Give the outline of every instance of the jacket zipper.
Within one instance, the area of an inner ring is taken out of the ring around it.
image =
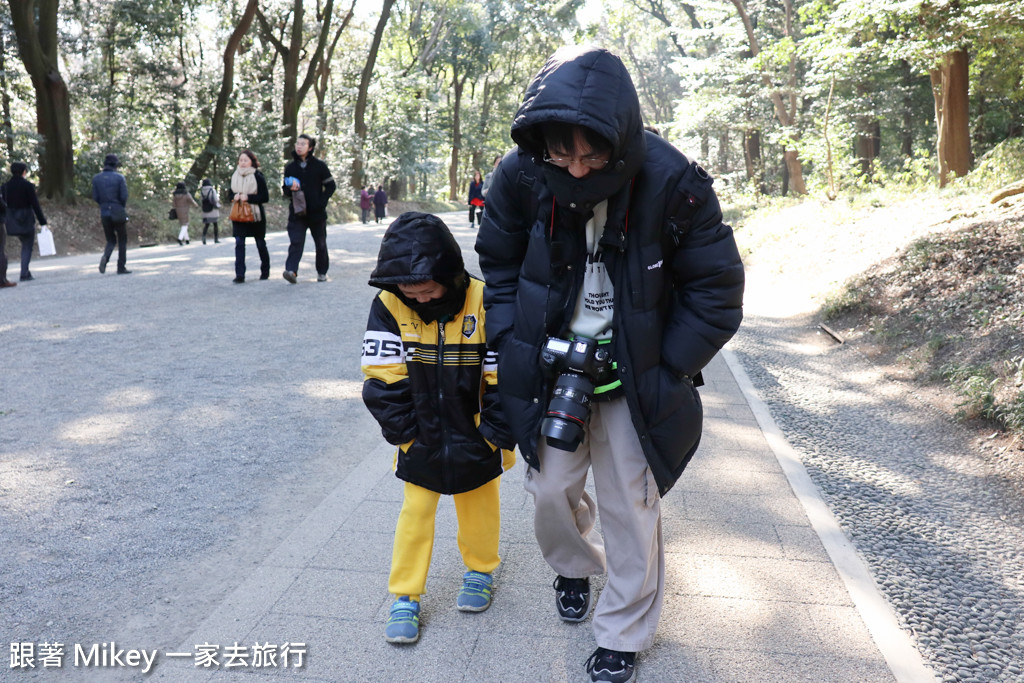
[[[448,430],[446,422],[444,408],[445,396],[443,358],[444,360],[445,332],[445,324],[439,320],[435,322],[438,326],[437,368],[438,400],[438,416],[441,429],[441,444],[443,455],[441,462],[442,474],[442,479],[447,486],[451,486],[449,469],[447,465],[450,461]]]

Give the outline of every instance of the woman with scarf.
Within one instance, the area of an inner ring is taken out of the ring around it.
[[[269,279],[270,267],[269,254],[265,239],[266,229],[266,219],[263,206],[270,198],[265,177],[259,169],[259,163],[255,154],[250,149],[244,149],[239,155],[237,168],[232,176],[231,183],[232,200],[247,203],[251,206],[255,220],[251,222],[240,222],[232,219],[233,235],[235,239],[235,274],[234,283],[244,283],[246,267],[245,262],[245,237],[253,237],[261,260],[261,280]]]

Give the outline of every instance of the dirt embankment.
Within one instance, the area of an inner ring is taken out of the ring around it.
[[[1009,197],[993,205],[986,194],[931,193],[856,203],[808,201],[767,215],[760,212],[743,221],[737,236],[749,264],[773,274],[770,291],[748,293],[748,297],[767,296],[779,315],[820,309],[818,317],[846,344],[855,345],[896,380],[912,383],[918,392],[945,413],[975,429],[979,444],[1003,456],[1024,461],[1024,195]]]

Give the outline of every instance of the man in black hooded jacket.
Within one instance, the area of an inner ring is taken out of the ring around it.
[[[591,610],[589,576],[607,572],[607,582],[594,611],[593,626],[597,648],[585,665],[592,680],[622,683],[635,679],[635,653],[652,646],[664,592],[664,548],[660,528],[660,498],[671,489],[696,450],[701,432],[700,371],[738,329],[742,315],[743,268],[730,227],[724,224],[709,174],[661,138],[644,130],[636,90],[621,60],[606,50],[572,47],[556,51],[530,84],[510,130],[516,145],[495,170],[476,247],[486,281],[487,341],[499,351],[498,385],[504,412],[529,468],[525,484],[535,501],[535,534],[545,559],[555,572],[556,609],[564,621],[583,621]],[[548,352],[591,349],[610,358],[610,368],[594,375],[592,367],[541,369],[541,351],[552,337]],[[602,535],[595,532],[597,505],[583,487],[591,471],[601,512]],[[558,377],[570,368],[587,377]]]
[[[296,139],[293,155],[293,161],[285,166],[283,192],[285,197],[291,199],[295,192],[302,191],[306,206],[300,213],[296,212],[294,201],[290,202],[287,229],[290,241],[283,277],[292,284],[297,283],[297,272],[304,248],[307,228],[315,244],[315,264],[319,282],[327,281],[329,259],[326,241],[327,203],[336,189],[336,184],[326,163],[313,155],[317,141],[306,133]]]

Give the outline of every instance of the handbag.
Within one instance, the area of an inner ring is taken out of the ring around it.
[[[175,208],[171,208],[168,213],[168,217],[167,215],[168,220],[177,220],[178,216],[177,217],[177,212]]]
[[[229,217],[233,222],[248,223],[257,221],[252,207],[248,202],[244,202],[237,200],[233,200],[231,211]]]
[[[56,250],[52,232],[47,226],[43,226],[38,236],[38,244],[40,256],[51,256],[56,254]]]
[[[304,216],[307,212],[307,208],[306,199],[303,190],[294,190],[292,193],[292,203],[294,214],[297,216]]]

